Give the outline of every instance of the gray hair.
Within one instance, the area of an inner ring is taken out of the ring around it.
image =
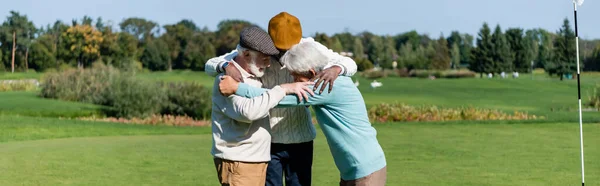
[[[312,68],[316,72],[320,72],[327,64],[329,60],[327,56],[322,49],[328,49],[319,43],[315,42],[302,42],[293,46],[281,57],[280,62],[291,72],[304,75],[308,73]]]
[[[237,55],[240,56],[242,56],[245,51],[251,52],[250,53],[251,57],[254,58],[258,55],[258,51],[256,51],[249,49],[246,48],[241,46],[238,44],[236,47],[236,49],[238,53]]]

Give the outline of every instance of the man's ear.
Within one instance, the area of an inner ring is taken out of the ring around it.
[[[310,72],[312,76],[311,78],[316,76],[316,74],[317,74],[315,70],[311,68],[310,71]]]

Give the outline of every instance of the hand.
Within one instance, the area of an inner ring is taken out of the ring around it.
[[[321,88],[319,92],[320,95],[328,84],[329,86],[329,93],[331,93],[333,86],[334,82],[337,78],[342,70],[340,66],[334,66],[323,70],[317,74],[309,81],[313,82],[318,79],[318,80],[315,84],[313,91],[316,91],[321,84]]]
[[[241,73],[232,63],[225,68],[225,73],[226,75],[231,77],[236,81],[240,82],[244,82],[242,76],[241,77]]]
[[[314,95],[313,91],[307,86],[315,83],[311,81],[312,82],[300,82],[284,84],[280,85],[286,92],[286,94],[295,94],[298,96],[298,100],[299,102],[303,101],[300,99],[305,98],[305,100],[308,100],[308,95],[305,93],[307,92],[313,96],[315,96]]]
[[[225,76],[220,77],[221,79],[220,83],[219,84],[219,90],[222,95],[226,97],[227,97],[235,93],[237,90],[239,83],[230,76],[225,75]]]

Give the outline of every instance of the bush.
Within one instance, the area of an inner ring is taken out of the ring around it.
[[[210,117],[210,113],[212,108],[209,89],[197,83],[187,82],[182,82],[180,83],[171,83],[165,84],[167,92],[167,99],[165,104],[162,110],[162,114],[175,115],[182,115],[191,117],[195,119],[204,119]]]
[[[384,71],[383,70],[379,70],[371,69],[369,70],[367,70],[362,73],[362,76],[368,79],[376,79],[380,78],[387,77]]]
[[[43,79],[41,97],[58,99],[62,100],[84,102],[107,106],[103,110],[107,116],[122,118],[144,118],[159,114],[164,114],[186,116],[192,117],[196,119],[204,119],[209,117],[211,108],[211,100],[209,90],[199,84],[190,82],[182,83],[160,83],[138,80],[130,73],[120,72],[119,70],[101,63],[94,63],[90,69],[73,69],[60,72],[48,73]]]
[[[476,73],[471,71],[463,70],[459,71],[455,70],[440,71],[432,70],[413,70],[409,73],[411,78],[412,77],[423,78],[428,78],[431,76],[433,76],[437,78],[472,78],[476,77]]]
[[[373,63],[366,58],[361,58],[363,59],[355,59],[355,61],[357,65],[357,70],[360,71],[364,71],[369,70],[374,68],[374,67]]]
[[[0,81],[0,92],[15,91],[32,91],[37,89],[38,85],[38,84],[37,80],[3,80],[5,81]]]
[[[587,105],[594,108],[600,108],[600,92],[598,90],[600,89],[600,85],[597,85],[596,88],[594,88],[593,92],[588,99],[589,101],[589,103]]]
[[[403,69],[398,69],[397,71],[397,75],[400,77],[410,77],[410,73],[408,69],[406,68],[401,68]]]
[[[122,118],[134,118],[132,117],[145,118],[151,116],[160,112],[165,102],[166,98],[164,89],[157,84],[144,81],[140,81],[130,76],[121,76],[121,77],[113,80],[105,94],[105,101],[104,105],[111,107],[105,110],[107,115]]]
[[[515,111],[513,116],[497,110],[483,109],[469,107],[465,107],[454,109],[442,109],[435,106],[428,106],[414,107],[399,103],[391,104],[384,103],[371,107],[368,111],[369,117],[372,121],[381,122],[415,121],[441,121],[464,120],[521,120],[538,119],[538,117],[534,115],[528,115],[528,114]]]
[[[68,69],[61,72],[47,73],[43,78],[40,96],[46,98],[51,98],[69,101],[76,101],[97,104],[103,105],[105,101],[105,93],[111,81],[120,77],[121,75],[117,69],[100,64],[95,64],[92,69]]]

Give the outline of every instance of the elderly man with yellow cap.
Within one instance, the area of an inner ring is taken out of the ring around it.
[[[287,108],[271,108],[269,117],[271,129],[271,159],[268,163],[266,185],[281,186],[285,180],[285,186],[311,185],[313,156],[313,141],[316,136],[316,130],[312,122],[310,111],[305,107],[291,107]],[[351,76],[355,74],[357,69],[356,63],[350,58],[339,55],[311,38],[302,38],[302,29],[298,18],[286,12],[281,12],[272,18],[269,22],[268,32],[280,54],[272,57],[271,67],[257,69],[265,75],[261,78],[264,88],[270,89],[278,85],[294,82],[294,78],[289,71],[283,69],[279,59],[285,52],[298,43],[311,42],[315,43],[326,56],[328,63],[313,79],[317,80],[315,90],[318,85],[323,84],[322,89],[329,83],[330,90],[338,76]],[[232,52],[208,60],[205,66],[205,71],[208,75],[215,76],[220,73],[224,73],[243,83],[239,71],[234,67],[235,63],[232,59],[237,55],[238,51],[234,49]]]

